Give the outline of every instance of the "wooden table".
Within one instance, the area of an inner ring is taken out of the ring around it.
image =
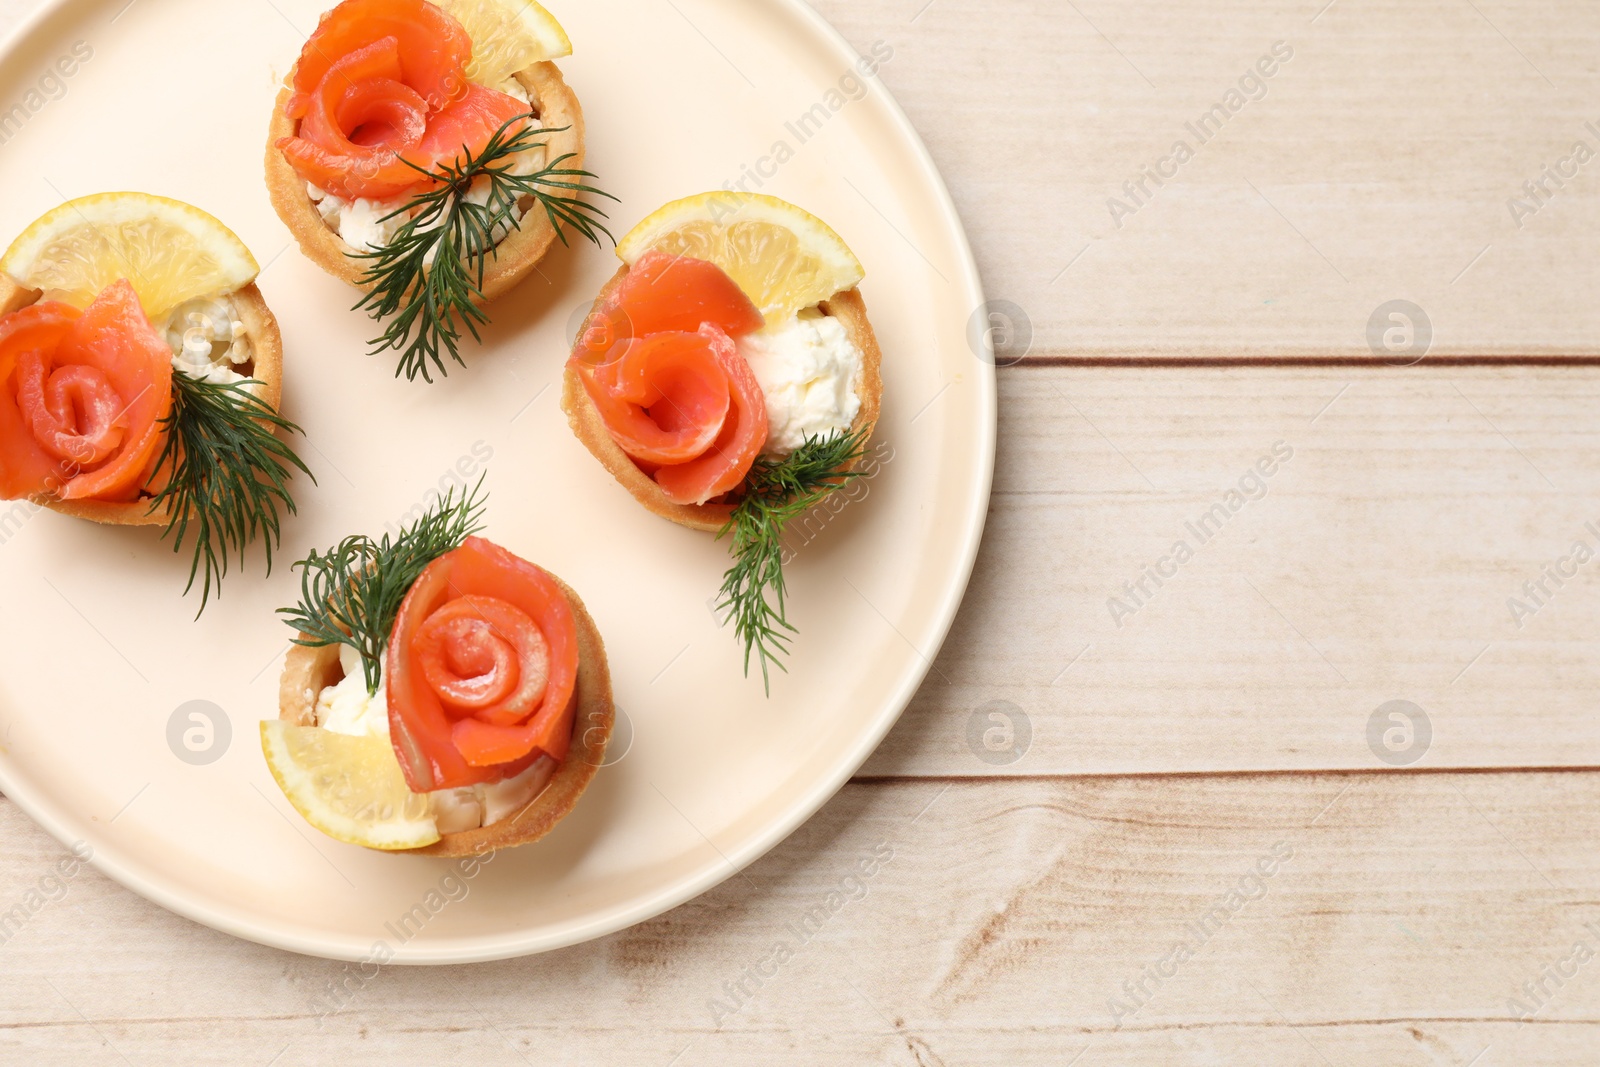
[[[701,899],[612,938],[531,959],[464,968],[383,971],[346,1010],[320,1020],[307,1004],[346,968],[237,942],[169,914],[89,871],[0,950],[0,1060],[7,1064],[794,1064],[955,1064],[1590,1065],[1600,1061],[1600,731],[1596,727],[1600,553],[1600,303],[1594,298],[1600,191],[1600,132],[1600,9],[1578,0],[1206,3],[1195,0],[821,0],[819,6],[859,48],[892,43],[882,76],[928,141],[968,224],[992,300],[1006,302],[999,467],[988,537],[962,616],[913,707],[861,774],[785,845]],[[0,901],[21,897],[64,853],[8,803],[0,802]],[[767,963],[776,932],[821,907],[827,921],[781,968]],[[865,883],[849,877],[859,857],[891,855]],[[13,19],[34,0],[4,0]]]

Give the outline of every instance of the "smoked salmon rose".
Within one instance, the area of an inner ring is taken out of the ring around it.
[[[266,178],[272,203],[306,255],[329,273],[359,288],[372,289],[370,256],[394,245],[404,225],[425,211],[421,198],[451,186],[440,177],[443,168],[462,166],[500,144],[495,165],[516,176],[545,175],[536,188],[558,198],[576,197],[585,153],[582,108],[553,60],[571,53],[571,42],[549,12],[530,0],[345,0],[327,12],[304,46],[276,102],[268,135]],[[487,303],[527,276],[557,238],[557,226],[524,184],[513,190],[511,209],[498,203],[489,256],[474,257],[470,273],[484,269],[476,296]],[[470,186],[479,213],[493,190],[481,174],[451,194],[464,199]],[[508,151],[503,147],[521,133],[523,143]],[[501,198],[512,183],[500,181]]]
[[[566,365],[561,403],[576,436],[623,488],[655,515],[727,540],[733,560],[715,604],[745,648],[746,674],[757,656],[766,685],[787,654],[795,631],[787,616],[785,525],[872,472],[867,448],[877,425],[882,392],[881,353],[858,286],[865,272],[842,238],[818,217],[774,196],[720,190],[676,200],[642,219],[616,245],[623,265],[596,297]]]
[[[525,104],[505,94],[476,87],[470,95],[465,70],[473,45],[461,24],[427,0],[346,0],[326,14],[305,45],[291,80],[293,91],[283,108],[289,118],[299,120],[297,132],[276,142],[303,179],[345,199],[392,197],[427,180],[414,167],[430,168],[466,150],[477,151],[503,122],[527,110]]]
[[[260,267],[242,241],[218,219],[192,205],[142,192],[95,193],[62,203],[35,220],[0,255],[0,499],[26,498],[59,514],[115,526],[163,526],[175,553],[188,546],[194,554],[186,591],[199,587],[202,610],[219,586],[231,557],[243,562],[247,545],[263,537],[268,559],[281,529],[280,510],[295,511],[288,484],[293,471],[310,472],[278,434],[299,432],[277,409],[282,396],[283,338],[255,282]]]
[[[578,637],[572,609],[559,585],[544,570],[481,538],[469,536],[460,547],[430,563],[408,592],[389,640],[386,667],[391,737],[408,783],[415,793],[467,786],[514,776],[543,754],[559,764],[566,758],[572,734],[572,699],[578,671]]]
[[[577,593],[547,571],[476,535],[484,504],[481,483],[468,494],[449,493],[407,528],[377,540],[357,535],[295,564],[304,572],[301,604],[280,612],[298,633],[280,679],[279,717],[261,725],[263,755],[288,800],[311,824],[338,840],[384,851],[463,857],[537,841],[568,815],[603,763],[616,716],[604,643]]]
[[[728,275],[709,262],[652,251],[645,254],[608,298],[580,339],[569,366],[576,373],[614,441],[675,505],[702,505],[739,487],[768,437],[767,409],[761,389],[734,340],[762,327],[762,315]]]
[[[172,351],[150,324],[131,285],[125,280],[110,285],[83,311],[55,301],[37,303],[0,319],[0,484],[0,497],[123,502],[139,497],[166,439],[162,423],[171,408]]]

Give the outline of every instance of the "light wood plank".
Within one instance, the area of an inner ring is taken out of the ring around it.
[[[1600,1033],[1600,963],[1589,959],[1559,987],[1546,977],[1545,1006],[1521,1027],[1509,1003],[1567,956],[1577,941],[1600,947],[1600,773],[1549,773],[917,782],[852,784],[781,848],[700,900],[611,938],[537,958],[468,968],[382,971],[319,1028],[307,1001],[344,967],[244,945],[176,918],[86,871],[0,950],[0,1061],[31,1064],[146,1063],[336,1065],[455,1062],[643,1065],[728,1063],[970,1065],[1077,1061],[1080,1067],[1131,1062],[1446,1065],[1590,1064]],[[18,898],[63,852],[5,802],[0,827],[12,859],[0,875],[0,903]],[[1108,1002],[1187,937],[1198,947],[1135,1013],[1118,1020]],[[781,939],[793,955],[732,1011],[724,985],[763,961]],[[1252,899],[1215,921],[1203,945],[1189,927],[1241,882]],[[848,896],[805,943],[789,928],[842,888]],[[1275,848],[1284,861],[1258,885],[1246,877]],[[848,877],[874,851],[893,856],[857,884]]]
[[[1365,736],[1370,715],[1387,700],[1410,699],[1429,713],[1434,737],[1419,767],[1600,765],[1600,726],[1592,706],[1600,681],[1600,561],[1583,566],[1530,617],[1513,618],[1511,597],[1536,606],[1522,588],[1580,539],[1600,551],[1600,438],[1600,379],[1585,371],[1523,368],[1125,371],[1018,368],[1002,373],[1000,457],[987,535],[967,600],[925,686],[867,768],[871,774],[1097,773],[1382,767]],[[1032,720],[1032,748],[1014,764],[987,765],[968,747],[968,719],[992,701],[1009,701]],[[1279,443],[1295,454],[1266,480],[1266,497],[1242,507],[1206,545],[1189,528]],[[1195,556],[1159,589],[1146,578],[1144,607],[1124,591],[1183,539]],[[1137,610],[1112,618],[1111,597]]]
[[[1595,352],[1600,319],[1585,267],[1600,218],[1600,163],[1592,159],[1541,204],[1521,189],[1583,141],[1600,156],[1600,79],[1600,7],[1574,0],[1533,5],[1494,0],[1385,4],[1365,0],[1198,3],[1163,0],[989,3],[979,0],[814,1],[859,49],[883,39],[897,50],[881,74],[927,142],[968,222],[990,297],[1019,304],[1033,321],[1035,351],[1100,356],[1370,355],[1368,318],[1384,302],[1405,298],[1423,307],[1434,326],[1434,353],[1499,354]],[[1295,55],[1205,144],[1185,128],[1217,102],[1279,40]],[[1117,227],[1107,204],[1182,138],[1197,154]],[[1516,196],[1540,207],[1518,225],[1507,203]]]

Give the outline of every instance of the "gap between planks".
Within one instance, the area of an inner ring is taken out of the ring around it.
[[[997,370],[1057,368],[1169,369],[1255,368],[1270,369],[1291,368],[1349,368],[1379,370],[1409,370],[1436,367],[1600,367],[1600,355],[1462,355],[1427,357],[1411,363],[1387,362],[1378,357],[1356,356],[1214,356],[1080,356],[1031,354],[1009,362],[996,362]]]
[[[1597,774],[1600,766],[1526,766],[1397,768],[1380,770],[1365,768],[1316,768],[1282,769],[1131,771],[1064,773],[1060,772],[991,774],[887,773],[856,775],[847,780],[850,785],[1033,783],[1126,780],[1227,780],[1332,777],[1348,778],[1423,777],[1470,775]]]

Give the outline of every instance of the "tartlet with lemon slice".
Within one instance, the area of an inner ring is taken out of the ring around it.
[[[58,512],[110,525],[164,525],[176,552],[192,542],[191,587],[200,582],[204,606],[230,564],[253,540],[263,541],[269,565],[279,534],[279,510],[295,511],[288,484],[294,470],[310,473],[278,434],[299,431],[280,415],[283,359],[280,331],[255,282],[259,267],[244,243],[217,219],[190,204],[142,193],[116,191],[65,202],[29,225],[0,258],[0,499],[29,499]]]
[[[478,536],[483,511],[482,483],[470,493],[448,493],[428,513],[393,537],[352,537],[295,565],[303,574],[301,603],[281,613],[298,632],[280,680],[279,718],[261,723],[261,741],[269,768],[289,801],[312,825],[337,840],[382,851],[461,857],[536,842],[572,810],[602,762],[615,717],[605,647],[577,593],[547,571]]]
[[[794,629],[787,620],[782,566],[784,525],[856,478],[882,404],[881,353],[859,287],[865,271],[844,240],[822,220],[774,196],[718,191],[671,202],[638,224],[616,246],[623,265],[597,297],[566,366],[562,403],[574,432],[606,469],[647,509],[674,522],[730,538],[734,564],[725,577],[719,606],[732,619],[747,656],[759,654],[764,679],[785,653]]]
[[[273,205],[307,256],[329,273],[365,291],[358,307],[386,326],[373,350],[400,352],[399,372],[412,379],[447,375],[446,359],[461,364],[459,341],[488,320],[482,306],[519,283],[569,228],[597,244],[605,231],[602,212],[585,194],[608,195],[585,183],[583,110],[553,60],[571,54],[571,42],[557,20],[534,0],[345,0],[327,13],[306,43],[273,109],[265,172]]]

